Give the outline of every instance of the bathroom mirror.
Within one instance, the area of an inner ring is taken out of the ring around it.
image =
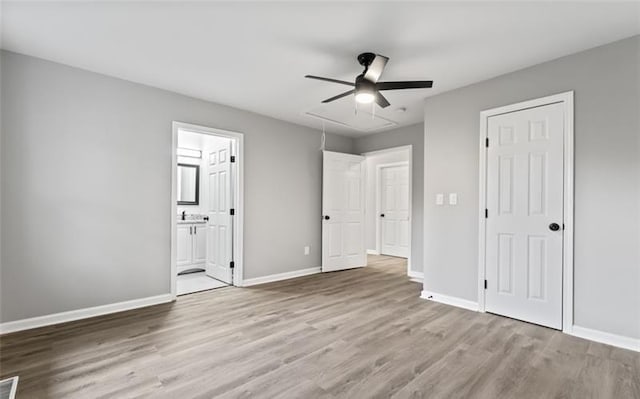
[[[177,205],[199,205],[199,165],[181,164],[177,164]]]

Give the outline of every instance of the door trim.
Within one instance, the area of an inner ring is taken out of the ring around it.
[[[409,184],[408,188],[409,202],[409,207],[408,211],[409,219],[409,240],[407,261],[408,273],[411,271],[410,267],[412,232],[411,226],[412,222],[412,183],[411,185],[412,176],[409,161],[401,161],[399,162],[389,163],[376,165],[375,190],[375,216],[376,249],[377,253],[381,255],[381,226],[379,214],[381,213],[381,187],[382,169],[403,166],[407,166]]]
[[[479,312],[485,312],[485,292],[484,285],[486,266],[486,225],[485,210],[487,206],[486,202],[487,166],[487,155],[486,140],[488,136],[487,127],[489,117],[557,103],[562,103],[564,107],[564,140],[563,213],[564,217],[563,244],[563,269],[562,324],[562,332],[571,333],[573,326],[573,282],[574,264],[573,257],[574,247],[573,243],[574,229],[574,91],[569,91],[553,95],[486,110],[480,112],[479,163],[479,198],[478,217],[479,225],[478,270],[478,308]]]
[[[177,296],[177,267],[176,263],[177,247],[176,237],[177,221],[177,151],[178,133],[180,129],[203,134],[207,134],[231,139],[235,143],[236,173],[234,184],[234,193],[235,211],[233,229],[233,243],[234,265],[233,286],[243,286],[243,238],[244,214],[244,137],[242,133],[196,125],[177,121],[172,121],[171,186],[171,244],[170,252],[171,256],[170,273],[171,296],[174,301]]]

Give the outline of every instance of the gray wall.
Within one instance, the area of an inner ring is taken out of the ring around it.
[[[423,268],[423,250],[424,240],[423,236],[424,176],[424,125],[421,123],[389,131],[362,137],[354,139],[353,152],[357,154],[407,145],[412,145],[412,160],[413,164],[412,177],[412,230],[411,267],[412,271],[422,272]]]
[[[321,164],[320,133],[315,130],[224,106],[14,53],[2,52],[1,195],[2,236],[0,299],[0,318],[3,322],[167,293],[170,289],[170,230],[171,124],[175,120],[245,133],[245,279],[320,266]],[[352,139],[328,135],[327,149],[352,152]],[[311,255],[303,256],[304,245],[311,245]]]
[[[425,289],[437,293],[477,301],[478,174],[479,114],[482,110],[571,90],[575,93],[575,325],[636,338],[640,337],[640,74],[640,37],[635,37],[562,58],[427,99],[425,107]],[[436,207],[433,200],[438,192],[459,192],[459,205],[455,207]]]

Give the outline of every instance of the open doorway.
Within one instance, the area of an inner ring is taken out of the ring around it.
[[[411,273],[412,211],[412,146],[408,145],[356,155],[327,151],[323,152],[322,272],[330,272],[366,266],[369,260],[375,262],[384,260],[370,257],[386,256],[385,262],[396,260],[405,263],[408,277],[417,281],[418,277]]]
[[[232,285],[242,285],[242,134],[206,127],[174,122],[173,126],[171,248],[171,289],[173,297]]]
[[[389,256],[406,259],[407,265],[407,273],[410,274],[411,259],[412,183],[412,146],[409,145],[364,153],[366,173],[365,196],[365,242],[368,255],[379,256]]]

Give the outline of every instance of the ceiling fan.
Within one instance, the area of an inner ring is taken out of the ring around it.
[[[307,78],[331,82],[351,86],[355,88],[325,100],[321,103],[328,103],[355,93],[355,100],[359,103],[367,104],[375,101],[380,107],[385,108],[390,105],[389,101],[379,92],[385,90],[412,89],[431,88],[434,81],[405,81],[383,82],[378,81],[389,59],[390,58],[369,52],[365,52],[357,56],[358,62],[365,68],[362,74],[357,76],[354,83],[340,80],[310,75],[304,76]]]

